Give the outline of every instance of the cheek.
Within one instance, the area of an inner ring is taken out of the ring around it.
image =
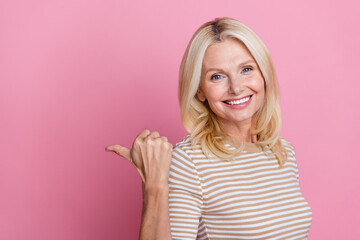
[[[253,79],[252,78],[251,84],[249,86],[253,91],[260,95],[263,94],[264,94],[265,90],[265,83],[262,77],[258,77]]]
[[[225,92],[223,87],[219,86],[213,86],[206,89],[207,91],[206,97],[210,108],[212,112],[213,112],[217,115],[219,115],[222,111],[223,107],[222,104],[222,100]]]
[[[222,86],[213,86],[208,88],[207,89],[207,93],[206,95],[209,102],[213,102],[214,103],[221,100],[224,94],[224,90]]]
[[[263,80],[261,81],[259,81],[254,90],[256,90],[258,97],[258,101],[257,105],[259,105],[256,107],[260,108],[260,106],[264,103],[265,97],[265,84]]]
[[[265,91],[265,86],[263,81],[257,85],[257,91],[260,95],[264,95]]]
[[[251,90],[256,93],[257,97],[257,105],[261,105],[263,103],[265,96],[265,83],[262,77],[258,77],[253,79],[252,79],[251,83],[248,85]]]

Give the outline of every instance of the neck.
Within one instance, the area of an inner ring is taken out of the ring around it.
[[[226,134],[230,136],[233,140],[243,142],[253,142],[252,132],[254,124],[253,125],[252,119],[250,119],[240,122],[233,122],[222,119],[219,119],[219,122],[222,129]]]

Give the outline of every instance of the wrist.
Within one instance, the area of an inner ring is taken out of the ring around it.
[[[169,190],[168,182],[160,182],[156,183],[147,181],[146,183],[143,183],[143,193],[147,195],[157,195],[168,194]]]

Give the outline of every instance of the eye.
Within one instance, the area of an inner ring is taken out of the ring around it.
[[[241,71],[246,72],[248,72],[252,70],[252,68],[250,67],[246,67]]]
[[[218,74],[213,74],[215,75],[212,75],[210,79],[213,80],[217,80],[221,78],[222,76]]]

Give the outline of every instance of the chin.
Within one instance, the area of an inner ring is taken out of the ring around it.
[[[238,123],[251,120],[252,118],[252,116],[241,116],[237,117],[233,117],[227,118],[228,117],[221,118],[227,122],[234,122]]]

